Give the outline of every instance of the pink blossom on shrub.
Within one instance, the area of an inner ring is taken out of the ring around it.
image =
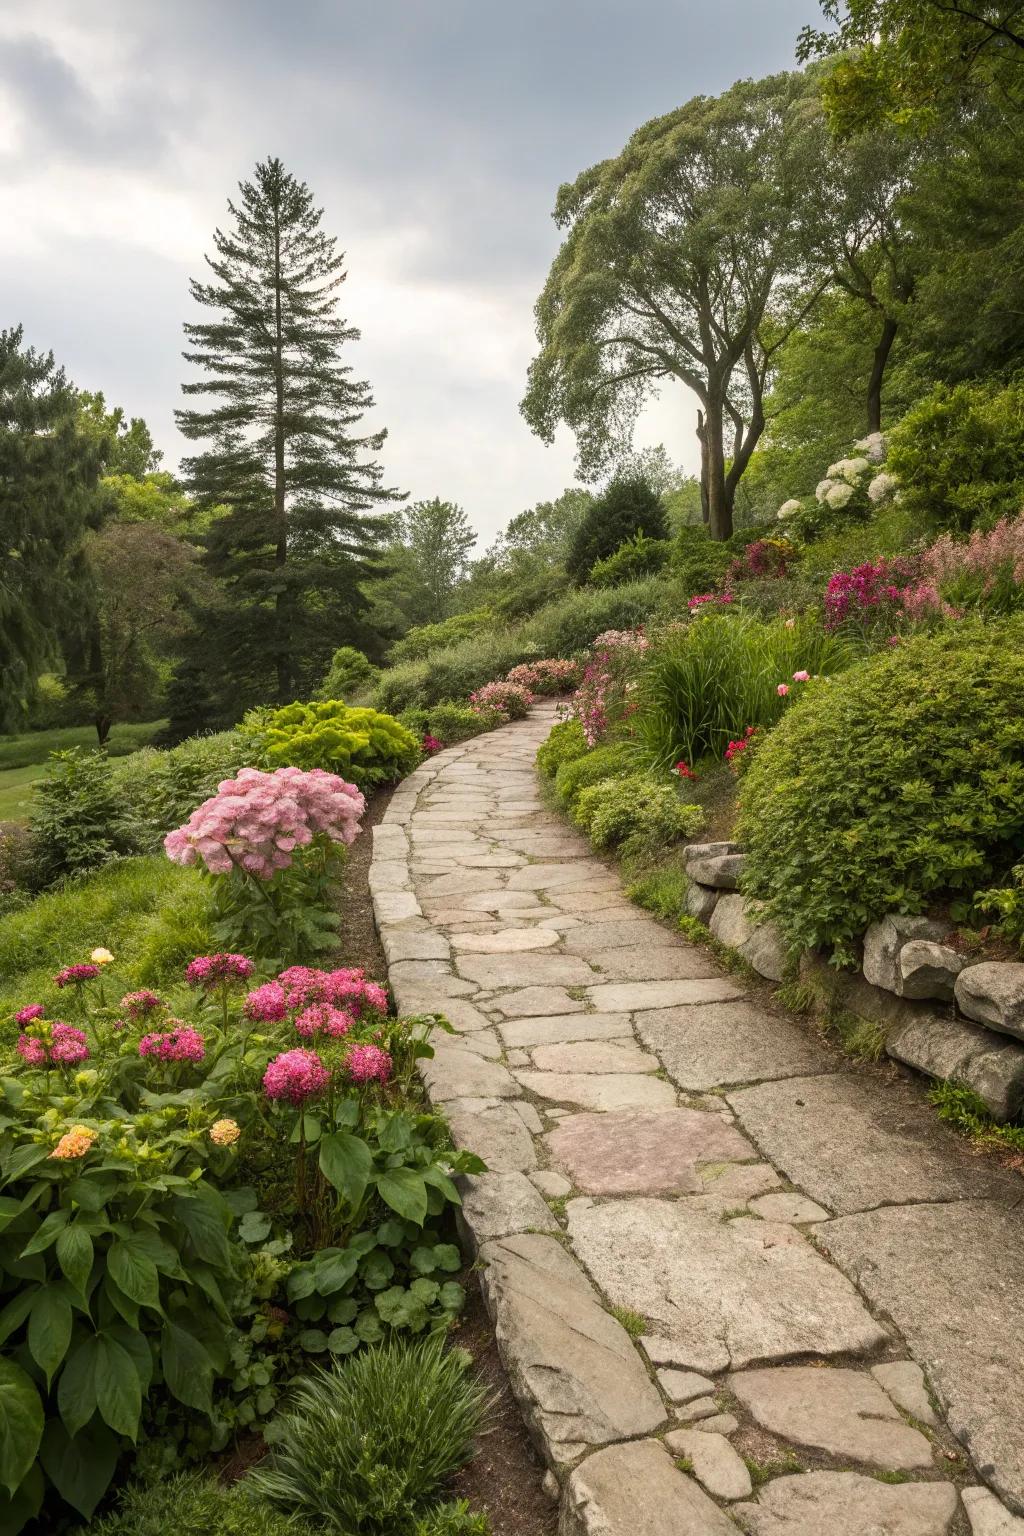
[[[684,761],[680,761],[675,764],[675,771],[681,779],[697,782],[698,776],[688,764]]]
[[[790,691],[789,685],[785,683],[779,683],[777,687],[776,691],[779,696],[784,697],[788,695]]]
[[[120,1006],[131,1020],[135,1021],[149,1013],[163,1006],[160,998],[150,990],[142,989],[125,995],[120,1002]]]
[[[734,594],[730,591],[719,593],[710,593],[691,596],[687,601],[687,606],[691,617],[710,605],[727,606],[735,601]]]
[[[494,681],[483,686],[469,696],[469,706],[473,712],[479,715],[494,713],[505,723],[513,719],[524,718],[533,701],[531,693],[525,688],[510,682]]]
[[[376,1080],[383,1084],[389,1080],[393,1066],[392,1058],[388,1052],[372,1044],[358,1044],[351,1047],[345,1058],[345,1069],[350,1079],[355,1083],[362,1084]]]
[[[311,1038],[321,1033],[336,1038],[346,1036],[355,1025],[356,1021],[352,1014],[327,1003],[310,1004],[295,1020],[296,1031],[305,1038]]]
[[[138,1049],[141,1057],[154,1056],[165,1062],[201,1062],[205,1055],[205,1039],[196,1029],[177,1023],[177,1027],[165,1032],[156,1032],[145,1035],[140,1040]]]
[[[20,1033],[17,1044],[17,1050],[28,1065],[35,1066],[45,1065],[48,1059],[46,1049],[42,1041],[33,1037]]]
[[[868,562],[849,571],[838,571],[830,578],[825,595],[825,628],[831,631],[850,618],[862,619],[881,607],[900,604],[902,590],[916,574],[914,562],[903,558],[891,560],[881,559],[874,563]]]
[[[51,1061],[66,1066],[75,1065],[88,1059],[90,1054],[85,1033],[79,1028],[57,1021],[52,1024],[49,1056]]]
[[[251,977],[255,969],[254,963],[245,955],[230,953],[219,953],[214,955],[195,957],[186,968],[186,981],[191,985],[210,990],[222,983],[242,982]]]
[[[263,1077],[264,1091],[269,1099],[284,1100],[297,1107],[324,1091],[330,1080],[330,1074],[316,1052],[303,1048],[295,1048],[281,1054],[269,1063]]]
[[[59,988],[64,988],[70,985],[78,985],[94,978],[100,974],[99,965],[84,963],[64,967],[53,978],[54,984]]]
[[[427,755],[433,755],[442,749],[442,743],[439,739],[428,733],[423,736],[421,744],[421,750]]]
[[[34,1020],[43,1016],[45,1012],[44,1006],[39,1004],[28,1005],[17,1012],[14,1016],[14,1022],[20,1025],[25,1025],[30,1023]]]
[[[277,981],[265,983],[250,992],[247,996],[243,1005],[243,1012],[251,1021],[264,1023],[279,1022],[287,1016],[289,1006],[284,987]]]
[[[577,685],[580,677],[580,666],[573,661],[558,659],[546,659],[517,665],[506,674],[506,682],[520,686],[531,693],[550,695],[569,692]]]
[[[642,653],[648,649],[650,642],[641,627],[631,630],[620,631],[614,630],[604,631],[592,641],[592,649],[595,653],[599,651],[629,650]]]
[[[233,779],[222,781],[216,795],[200,804],[185,824],[167,835],[163,844],[170,859],[187,866],[201,859],[211,873],[227,874],[237,867],[264,881],[290,866],[295,849],[309,845],[319,834],[336,843],[351,844],[360,830],[359,822],[365,810],[365,799],[355,786],[321,769],[304,771],[291,766],[266,772],[246,767]]]
[[[1009,575],[1015,585],[1024,585],[1024,513],[1012,519],[1004,517],[989,531],[974,530],[966,542],[955,541],[948,533],[941,536],[922,556],[922,573],[937,587],[966,575],[981,579],[983,592],[990,590],[1000,575]]]
[[[792,676],[794,681],[803,682],[810,680],[811,674],[806,670],[797,670]]]

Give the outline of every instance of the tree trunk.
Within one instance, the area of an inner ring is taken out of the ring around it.
[[[883,378],[888,359],[898,331],[898,325],[895,319],[885,315],[880,336],[874,351],[867,392],[867,413],[869,434],[881,431],[881,391]]]
[[[274,209],[275,339],[276,362],[275,367],[275,460],[274,515],[276,531],[275,564],[282,578],[282,584],[275,597],[275,626],[278,703],[289,703],[293,692],[290,650],[290,620],[288,594],[283,581],[287,559],[288,534],[285,489],[285,451],[282,306],[281,299],[281,237],[279,208]]]
[[[704,413],[698,409],[696,434],[700,443],[701,457],[700,484],[702,519],[704,525],[708,525],[710,515],[708,481],[708,461],[707,438]]]
[[[113,722],[109,715],[104,714],[100,714],[95,717],[94,722],[95,728],[97,732],[98,744],[100,748],[104,747],[108,739]]]
[[[709,399],[705,425],[707,448],[708,529],[712,540],[723,541],[731,536],[733,530],[732,519],[732,497],[726,485],[724,439],[723,406],[721,400]]]

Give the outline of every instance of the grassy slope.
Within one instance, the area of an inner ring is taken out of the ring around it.
[[[24,733],[20,735],[0,736],[0,771],[44,763],[51,752],[76,747],[96,748],[97,744],[95,729],[90,725]],[[111,756],[123,756],[149,743],[152,738],[167,722],[159,721],[115,725],[110,732],[107,749]]]

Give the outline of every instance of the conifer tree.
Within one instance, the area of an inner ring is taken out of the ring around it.
[[[192,655],[207,651],[213,671],[230,680],[236,706],[270,697],[284,703],[321,676],[335,648],[354,639],[363,600],[358,582],[372,571],[376,535],[367,511],[402,498],[382,486],[382,469],[372,456],[383,446],[385,431],[360,431],[360,422],[373,403],[368,384],[354,380],[341,350],[360,335],[337,314],[337,291],[346,274],[336,240],[321,229],[322,215],[307,188],[274,157],[260,164],[229,207],[231,228],[214,232],[209,280],[191,282],[192,298],[215,317],[184,325],[189,348],[183,355],[202,376],[183,385],[184,393],[204,402],[176,414],[185,437],[204,446],[182,466],[200,508],[220,511],[204,538],[206,567],[223,581],[225,603],[197,616],[199,642]]]

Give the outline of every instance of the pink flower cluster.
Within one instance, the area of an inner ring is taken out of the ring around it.
[[[849,619],[864,619],[877,609],[901,605],[902,592],[917,573],[913,562],[903,558],[888,560],[883,558],[874,563],[868,562],[849,571],[837,571],[829,581],[825,596],[825,628],[832,631]]]
[[[496,714],[504,724],[514,718],[523,718],[532,702],[532,695],[527,689],[512,682],[494,681],[483,686],[469,695],[469,707],[476,714]]]
[[[295,1019],[295,1030],[305,1038],[313,1038],[320,1033],[335,1038],[345,1037],[354,1026],[356,1021],[352,1014],[327,1003],[314,1003],[302,1011]]]
[[[580,674],[579,665],[573,661],[558,659],[544,659],[515,666],[506,674],[506,681],[519,686],[533,694],[554,695],[569,692],[578,685]]]
[[[135,1021],[163,1006],[161,999],[151,991],[144,989],[127,994],[121,999],[120,1006],[130,1020]]]
[[[140,1039],[138,1049],[140,1056],[146,1057],[153,1056],[164,1062],[201,1062],[205,1055],[205,1038],[194,1029],[174,1021],[177,1027],[165,1032],[155,1032],[145,1035]]]
[[[199,805],[185,824],[167,835],[163,844],[170,859],[187,866],[201,859],[211,873],[227,874],[237,867],[264,881],[290,866],[295,850],[311,843],[317,835],[324,835],[331,841],[351,845],[360,830],[359,822],[365,810],[365,799],[356,787],[337,776],[318,769],[306,771],[287,766],[269,773],[246,767],[233,779],[222,781],[216,795]]]
[[[266,1023],[280,1022],[293,1010],[307,1009],[312,1005],[324,1005],[344,1013],[350,1024],[367,1013],[386,1014],[388,1006],[387,990],[377,982],[368,981],[362,968],[341,968],[330,972],[302,966],[293,966],[280,973],[275,980],[265,983],[250,992],[245,1000],[243,1011],[251,1021]]]
[[[442,743],[438,738],[428,733],[423,736],[421,743],[421,750],[427,755],[433,755],[442,749]]]
[[[23,1033],[19,1035],[17,1050],[28,1065],[35,1066],[59,1065],[64,1066],[76,1065],[88,1059],[90,1054],[85,1033],[80,1029],[58,1020],[49,1025],[49,1041]]]
[[[70,985],[79,985],[99,975],[99,966],[92,964],[84,963],[64,967],[53,978],[54,984],[59,988],[64,988]]]
[[[598,652],[585,668],[580,684],[571,701],[572,712],[581,725],[588,747],[594,747],[602,740],[608,728],[611,694],[617,681],[611,668],[611,651]]]
[[[363,1084],[373,1081],[378,1081],[383,1084],[389,1080],[393,1067],[392,1058],[388,1052],[373,1044],[356,1044],[351,1047],[345,1058],[345,1069],[351,1081],[358,1084]]]
[[[789,560],[794,548],[785,540],[758,539],[747,545],[743,552],[729,566],[726,578],[728,582],[755,579],[779,579],[787,574]]]
[[[709,593],[692,596],[687,600],[687,605],[690,616],[694,616],[710,606],[727,606],[735,601],[734,594],[730,591],[719,593]]]
[[[592,643],[592,648],[595,652],[602,651],[626,650],[643,653],[647,650],[650,643],[642,628],[623,631],[611,630],[603,632],[596,637]]]
[[[15,1023],[24,1026],[43,1016],[45,1012],[44,1006],[39,1004],[28,1005],[17,1012],[14,1016]]]
[[[264,1091],[269,1099],[284,1100],[297,1107],[324,1091],[330,1080],[330,1074],[316,1052],[301,1047],[280,1054],[268,1064],[263,1079]]]
[[[191,985],[211,990],[219,985],[246,981],[254,973],[255,965],[250,959],[240,954],[228,953],[219,953],[211,956],[195,957],[186,968],[186,981]]]
[[[980,579],[983,593],[990,591],[999,576],[1009,575],[1015,585],[1024,585],[1024,513],[1012,519],[1003,517],[990,531],[975,530],[966,542],[957,542],[948,534],[943,534],[924,554],[921,561],[923,575],[935,586],[967,576]]]
[[[685,761],[680,761],[675,764],[675,771],[681,779],[697,782],[699,777]]]
[[[729,741],[724,754],[724,759],[734,773],[738,773],[740,769],[740,760],[742,756],[754,743],[752,739],[758,734],[759,728],[754,726],[748,726],[742,738]]]

